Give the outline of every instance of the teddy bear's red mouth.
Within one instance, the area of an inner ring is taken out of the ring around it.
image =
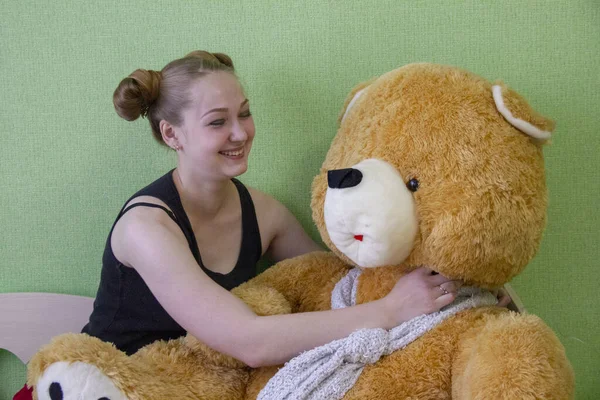
[[[363,235],[354,235],[354,239],[358,240],[359,241],[363,241]]]

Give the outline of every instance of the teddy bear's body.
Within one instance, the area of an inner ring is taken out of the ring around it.
[[[488,289],[500,287],[521,272],[537,251],[546,222],[546,188],[542,148],[553,128],[553,123],[533,111],[522,97],[502,84],[493,85],[478,76],[456,68],[429,64],[410,64],[356,87],[346,100],[339,130],[320,171],[313,181],[312,216],[330,252],[316,252],[281,262],[234,291],[261,315],[331,309],[333,288],[354,268],[361,268],[354,296],[357,304],[384,297],[401,276],[424,264],[452,279],[463,280],[467,285]],[[491,306],[469,308],[449,317],[404,347],[366,363],[354,385],[334,398],[355,399],[565,399],[573,397],[573,373],[562,346],[552,331],[537,317]],[[276,366],[251,370],[230,358],[211,351],[190,336],[184,340],[151,344],[130,358],[84,344],[78,352],[67,351],[56,340],[37,355],[29,369],[29,382],[41,394],[49,389],[42,384],[52,363],[79,361],[96,366],[127,399],[199,398],[244,399],[266,398],[265,386],[274,375],[282,372]],[[156,389],[140,390],[145,381],[160,382]],[[64,341],[91,340],[77,335]]]
[[[500,307],[484,307],[462,312],[450,318],[405,348],[383,357],[375,364],[366,366],[355,385],[343,398],[348,399],[471,399],[475,398],[488,399],[566,399],[572,396],[571,370],[560,344],[551,330],[536,316],[519,314]],[[285,292],[295,312],[331,310],[331,293],[335,284],[352,268],[331,253],[313,253],[280,263],[248,285],[266,285]],[[399,268],[385,267],[365,271],[360,278],[357,300],[358,304],[384,297],[403,273]],[[266,367],[251,371],[245,399],[254,399],[280,367]],[[309,277],[323,283],[318,290],[310,283]]]

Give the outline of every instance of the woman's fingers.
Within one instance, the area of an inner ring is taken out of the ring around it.
[[[450,292],[448,293],[436,298],[434,301],[435,306],[439,309],[438,310],[452,303],[456,297],[456,293]]]
[[[423,275],[433,275],[431,274],[435,272],[433,270],[425,266],[421,266],[421,267],[415,269],[414,272],[419,273]]]
[[[500,288],[497,294],[498,302],[497,306],[501,307],[505,307],[509,305],[512,300],[508,293],[504,288]]]
[[[447,291],[456,293],[460,288],[463,284],[463,281],[454,280],[442,284],[440,285],[442,288],[447,290]]]
[[[440,274],[435,274],[437,275],[432,275],[427,278],[429,283],[433,286],[437,286],[446,282],[450,281],[450,279]]]
[[[462,281],[448,281],[434,287],[433,289],[439,291],[439,296],[445,295],[449,293],[453,293],[455,294],[462,285]]]
[[[459,280],[452,280],[438,273],[427,267],[421,267],[416,270],[416,272],[425,275],[427,283],[431,286],[434,291],[439,291],[437,298],[451,294],[455,294],[461,286],[462,286],[463,282]],[[449,298],[447,297],[441,301],[443,302]]]

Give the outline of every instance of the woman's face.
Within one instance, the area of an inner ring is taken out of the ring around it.
[[[230,178],[243,174],[248,168],[248,158],[255,132],[254,122],[250,112],[249,103],[237,78],[231,73],[219,71],[211,73],[194,82],[190,89],[190,106],[182,112],[183,122],[180,126],[175,128],[179,142],[183,150],[180,154],[180,164],[193,169],[200,174],[218,178],[224,177]]]

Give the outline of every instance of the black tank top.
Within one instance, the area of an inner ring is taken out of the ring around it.
[[[236,179],[232,179],[239,193],[242,212],[242,238],[240,251],[236,265],[230,273],[224,274],[211,271],[203,265],[191,224],[184,210],[170,171],[166,174],[131,197],[125,204],[134,198],[141,196],[153,196],[163,201],[170,209],[151,203],[137,203],[120,211],[112,227],[106,243],[99,287],[90,319],[82,331],[101,340],[114,343],[116,347],[128,354],[133,354],[140,348],[157,340],[167,340],[179,337],[186,333],[184,329],[170,317],[154,296],[139,274],[132,268],[125,266],[116,259],[111,248],[111,237],[115,224],[125,212],[134,207],[141,206],[161,208],[175,221],[185,235],[190,249],[199,266],[208,276],[225,289],[230,290],[255,276],[257,263],[261,257],[262,247],[255,210],[250,194],[244,185]]]

